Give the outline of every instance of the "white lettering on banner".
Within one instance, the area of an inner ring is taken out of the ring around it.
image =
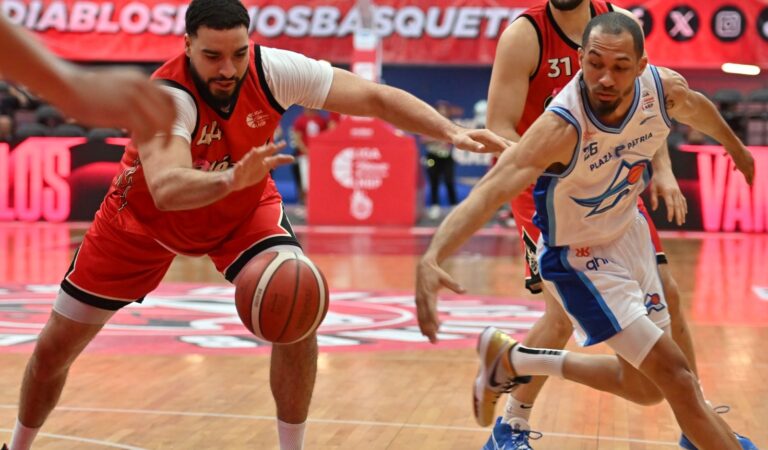
[[[353,190],[350,200],[350,215],[359,220],[367,219],[372,216],[374,205],[372,200],[365,191],[379,189],[383,184],[383,179],[389,177],[390,163],[381,161],[382,157],[380,149],[373,147],[362,147],[360,148],[346,148],[342,150],[334,157],[331,167],[333,177],[342,187]]]
[[[40,0],[2,0],[0,11],[14,23],[39,32],[51,31],[84,33],[90,32],[165,35],[183,35],[186,4],[165,3],[149,4],[137,1],[121,4],[83,0],[68,3],[58,0],[47,3]],[[379,5],[374,12],[374,27],[379,37],[395,35],[405,38],[429,37],[435,39],[457,38],[466,39],[484,38],[496,40],[504,27],[526,9],[521,7],[475,6],[433,6],[426,8],[409,5],[398,7]],[[352,35],[360,22],[360,17],[356,7],[344,11],[337,6],[321,5],[316,6],[298,5],[288,7],[269,5],[248,7],[251,24],[250,32],[267,38],[288,37],[301,38],[344,37]]]

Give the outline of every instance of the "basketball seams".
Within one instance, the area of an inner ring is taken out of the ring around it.
[[[254,331],[257,336],[263,336],[260,324],[261,323],[262,303],[264,294],[267,290],[272,280],[274,274],[283,262],[292,258],[293,253],[282,252],[275,253],[271,261],[265,266],[258,283],[254,291],[251,304],[251,320]]]
[[[242,279],[237,279],[236,301],[240,317],[254,335],[265,341],[275,343],[294,343],[305,339],[317,330],[328,311],[329,297],[327,282],[317,266],[306,256],[292,252],[278,251],[260,258],[257,263],[248,265]],[[293,266],[287,263],[293,261]]]
[[[294,265],[295,271],[295,275],[294,290],[291,303],[290,309],[283,325],[282,329],[275,340],[279,342],[283,338],[290,323],[294,313],[299,290],[300,284],[301,265],[299,258],[291,258],[297,261]],[[292,254],[295,256],[297,254]]]
[[[323,311],[326,311],[326,305],[328,301],[326,297],[326,289],[324,277],[322,275],[319,270],[310,259],[303,255],[298,255],[298,259],[307,265],[312,271],[316,282],[317,282],[319,290],[318,295],[319,300],[318,303],[318,308],[313,325],[309,330],[315,331],[319,326],[321,321],[324,317]],[[304,335],[301,339],[306,338],[311,332],[311,331]]]

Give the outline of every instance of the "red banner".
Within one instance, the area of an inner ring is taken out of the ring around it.
[[[64,58],[81,61],[164,61],[181,51],[187,3],[176,0],[114,0],[108,1],[86,0],[2,0],[1,9],[12,21],[36,32],[49,47]],[[378,0],[374,16],[374,28],[383,41],[383,59],[384,63],[488,65],[492,63],[497,40],[505,27],[527,7],[543,0]],[[643,21],[648,37],[649,53],[656,64],[680,68],[719,68],[723,62],[749,63],[768,68],[768,0],[747,0],[735,2],[731,0],[618,0],[619,4],[633,10]],[[265,45],[293,50],[315,57],[341,63],[349,62],[352,51],[352,36],[361,20],[352,0],[308,0],[299,4],[283,0],[245,0],[252,20],[251,31],[254,40]]]
[[[414,138],[397,131],[381,120],[344,117],[338,126],[311,139],[309,143],[311,157],[308,198],[308,223],[314,225],[395,225],[412,226],[416,224],[423,199],[419,194],[418,165],[418,153]]]

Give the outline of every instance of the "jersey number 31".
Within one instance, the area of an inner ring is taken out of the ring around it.
[[[572,75],[571,62],[569,57],[548,59],[550,66],[550,70],[548,73],[548,77],[553,78],[559,77],[563,73],[569,77]]]

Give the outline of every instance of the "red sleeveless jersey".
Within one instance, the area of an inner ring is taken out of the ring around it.
[[[250,219],[263,195],[276,191],[269,175],[258,184],[230,194],[226,197],[205,207],[182,211],[161,211],[156,208],[148,188],[137,148],[131,143],[126,148],[121,161],[122,170],[115,178],[98,214],[127,231],[150,236],[173,251],[190,254],[204,254],[214,249],[242,222]],[[272,137],[284,110],[274,98],[268,88],[261,62],[261,53],[258,46],[251,44],[249,65],[243,83],[228,114],[208,105],[198,91],[191,76],[188,58],[183,54],[167,62],[152,75],[153,79],[185,91],[191,95],[197,107],[197,119],[190,146],[191,156],[195,169],[209,171],[226,170],[243,157],[250,149],[267,143]]]
[[[579,69],[578,52],[580,45],[570,40],[556,23],[552,15],[550,3],[546,1],[525,11],[517,20],[528,20],[535,28],[539,44],[539,63],[529,81],[529,87],[522,116],[516,128],[519,135],[523,134],[530,126],[545,110],[546,106],[556,93],[568,83]],[[602,0],[591,0],[590,5],[591,17],[614,10],[612,5]]]

